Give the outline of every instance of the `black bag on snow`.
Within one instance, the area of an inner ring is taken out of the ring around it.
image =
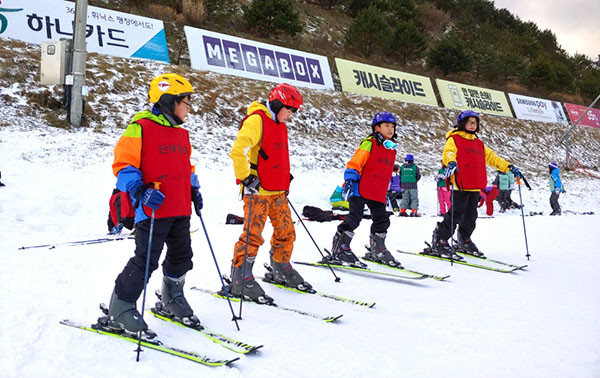
[[[343,220],[344,216],[333,213],[333,211],[325,211],[317,207],[309,206],[304,206],[302,214],[309,220],[313,221],[322,222],[337,220]]]
[[[228,214],[226,217],[226,224],[243,224],[244,222],[244,218],[233,214]]]
[[[134,226],[135,217],[135,213],[131,199],[127,192],[123,192],[115,188],[113,191],[109,201],[109,211],[107,223],[109,232],[111,232],[116,225],[121,224],[127,229],[132,230]]]

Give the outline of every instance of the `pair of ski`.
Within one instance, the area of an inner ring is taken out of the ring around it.
[[[253,353],[264,346],[260,345],[254,346],[202,327],[195,327],[189,326],[173,318],[166,316],[154,308],[148,311],[157,318],[180,327],[189,328],[201,334],[216,343],[236,353],[243,354]],[[221,366],[228,365],[240,359],[239,358],[227,359],[214,358],[191,351],[184,350],[173,346],[166,345],[157,338],[150,339],[142,339],[141,345],[148,348],[196,362],[208,366]],[[68,326],[117,338],[137,344],[139,341],[137,337],[128,334],[115,332],[109,329],[102,323],[106,321],[106,316],[99,319],[99,322],[90,326],[72,321],[68,319],[60,321],[61,324]],[[105,305],[101,303],[100,307],[105,314],[107,314],[107,310]]]
[[[317,263],[295,261],[294,263],[308,266],[329,268],[330,265],[333,270],[343,271],[351,273],[356,273],[364,276],[379,277],[384,277],[403,280],[409,279],[412,280],[420,280],[428,278],[431,278],[435,280],[442,281],[450,277],[449,275],[444,276],[440,276],[424,273],[398,266],[392,266],[369,259],[365,259],[366,261],[392,269],[407,274],[393,273],[382,271],[374,270],[367,267],[361,267],[354,265],[346,265],[328,264],[321,262],[315,262]],[[330,253],[326,248],[325,250],[329,255]],[[365,247],[369,250],[368,246]]]
[[[397,250],[398,253],[401,253],[415,256],[419,256],[445,261],[451,262],[458,264],[472,267],[487,270],[503,273],[511,273],[520,270],[524,270],[528,265],[516,265],[484,257],[480,257],[458,251],[455,252],[461,256],[473,259],[478,262],[466,260],[458,260],[429,254]],[[492,265],[486,265],[484,262],[492,263]]]

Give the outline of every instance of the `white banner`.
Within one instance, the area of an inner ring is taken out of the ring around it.
[[[302,87],[321,89],[333,89],[333,83],[327,59],[326,57],[250,40],[191,27],[185,25],[184,29],[187,39],[192,68],[201,70],[205,70],[247,78],[275,82],[284,82]]]
[[[86,34],[87,51],[123,57],[134,57],[169,62],[168,52],[163,23],[159,20],[133,15],[92,6],[88,6]],[[75,8],[75,3],[61,0],[2,0],[0,8],[0,37],[12,38],[32,43],[40,44],[45,41],[56,40],[63,38],[72,39]]]
[[[517,118],[545,122],[551,122],[568,124],[568,121],[560,103],[560,102],[553,101],[521,95],[509,93],[509,97]]]

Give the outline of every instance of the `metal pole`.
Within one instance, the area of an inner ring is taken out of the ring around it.
[[[83,104],[82,89],[85,82],[86,56],[86,34],[87,12],[88,3],[87,0],[77,0],[76,4],[74,25],[73,30],[73,43],[72,68],[73,84],[71,93],[70,116],[70,122],[73,126],[80,127],[83,111]]]
[[[577,126],[577,125],[585,115],[596,103],[600,98],[600,93],[596,98],[587,108],[581,115],[566,132],[561,139],[561,143],[564,143],[566,147],[566,163],[567,169],[570,169],[570,161],[569,163],[570,150],[569,141],[570,135],[575,126]]]

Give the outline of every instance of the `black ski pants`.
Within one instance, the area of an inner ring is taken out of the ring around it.
[[[353,232],[359,225],[363,217],[364,207],[366,204],[370,210],[372,219],[371,233],[385,233],[390,225],[389,214],[387,213],[385,203],[367,199],[361,196],[354,196],[349,199],[349,213],[341,224],[336,228],[341,233],[348,231]]]
[[[480,199],[479,191],[472,192],[468,191],[455,191],[451,195],[452,203],[450,208],[445,214],[442,222],[438,224],[438,234],[441,240],[448,240],[454,233],[454,229],[451,229],[451,224],[452,222],[455,229],[458,224],[458,231],[464,239],[469,239],[476,226],[476,220],[478,216],[477,210],[477,206]]]
[[[164,275],[175,278],[180,277],[193,267],[192,259],[193,253],[191,248],[190,227],[190,216],[180,216],[165,218],[155,219],[154,224],[150,257],[149,275],[158,268],[158,264],[164,244],[166,243],[167,247],[166,255],[162,265]],[[147,219],[135,224],[135,242],[136,246],[135,254],[127,263],[124,269],[118,276],[115,282],[115,292],[118,298],[124,301],[134,303],[139,297],[143,290],[148,244],[148,239],[150,235],[150,225],[151,219]]]
[[[553,212],[559,212],[561,209],[558,201],[559,199],[560,193],[556,193],[555,191],[552,191],[549,201]]]

